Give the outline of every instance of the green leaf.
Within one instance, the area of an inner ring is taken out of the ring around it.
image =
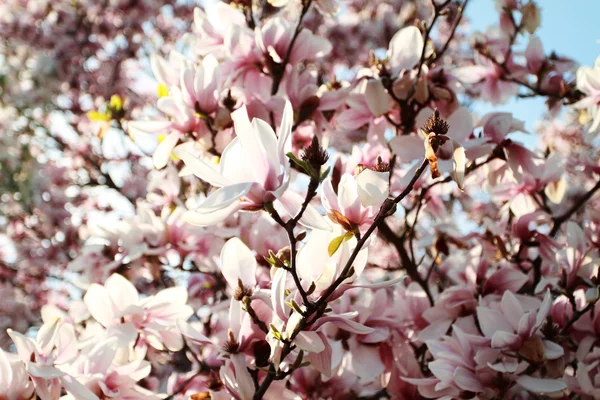
[[[343,242],[345,234],[335,238],[329,243],[328,248],[328,253],[330,257],[333,256]]]
[[[299,167],[307,174],[310,176],[314,176],[315,172],[313,168],[306,162],[297,158],[293,153],[289,152],[285,155]]]
[[[329,243],[328,249],[328,253],[330,257],[338,250],[343,241],[347,241],[351,239],[354,236],[352,232],[347,232],[342,235],[335,238]]]
[[[331,168],[332,167],[328,167],[321,175],[320,178],[320,182],[322,182],[326,179],[330,172]]]

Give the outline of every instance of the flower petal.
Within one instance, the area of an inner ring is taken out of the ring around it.
[[[387,199],[389,192],[389,172],[378,172],[368,169],[366,169],[359,174],[356,179],[358,196],[361,202],[364,207],[375,206],[379,206]]]
[[[183,216],[184,221],[197,226],[208,226],[216,224],[222,221],[237,211],[243,209],[244,204],[239,200],[248,193],[252,186],[252,183],[241,183],[224,187],[212,193],[197,209],[188,211]]]
[[[299,223],[308,228],[331,231],[331,227],[326,220],[314,207],[309,204],[303,214],[299,221]],[[290,216],[295,217],[301,208],[304,198],[292,190],[287,190],[284,194],[279,197],[278,200]]]
[[[221,187],[230,185],[231,181],[225,177],[214,168],[202,160],[194,156],[185,150],[180,145],[173,150],[174,154],[183,161],[186,166],[192,171],[194,175],[203,180],[216,187]]]
[[[235,290],[238,286],[238,279],[240,279],[244,285],[252,289],[256,286],[256,271],[257,265],[255,257],[251,250],[239,239],[234,237],[226,242],[221,251],[221,272],[231,287]]]
[[[396,75],[403,69],[412,69],[420,59],[424,44],[422,33],[416,26],[409,26],[398,31],[390,40],[388,52],[389,58],[389,64],[392,69],[392,73]]]
[[[561,391],[567,388],[567,384],[563,380],[555,379],[548,379],[536,378],[529,376],[520,376],[515,381],[525,389],[532,392],[541,394],[550,393]]]

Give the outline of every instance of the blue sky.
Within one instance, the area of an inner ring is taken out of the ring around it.
[[[541,26],[535,33],[540,38],[548,55],[553,49],[557,54],[570,57],[582,65],[592,65],[600,52],[600,23],[600,0],[536,0],[541,9]],[[526,127],[530,132],[534,132],[536,123],[544,113],[546,108],[542,99],[514,99],[508,103],[494,107],[488,104],[477,104],[475,110],[482,114],[492,111],[505,111],[512,112],[515,117],[526,122]],[[484,31],[487,26],[498,23],[498,14],[495,10],[494,0],[472,0],[468,4],[466,14],[469,18],[472,30]]]

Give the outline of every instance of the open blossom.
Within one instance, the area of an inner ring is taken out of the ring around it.
[[[300,205],[297,195],[287,190],[290,177],[290,169],[286,154],[291,149],[291,134],[293,113],[290,103],[286,101],[278,136],[276,136],[269,124],[256,118],[250,124],[245,106],[232,113],[236,136],[223,152],[218,171],[204,161],[193,156],[182,147],[175,150],[176,155],[181,158],[195,175],[219,189],[210,194],[198,208],[186,214],[186,220],[193,224],[203,226],[211,225],[221,221],[236,212],[242,210],[254,211],[263,208],[265,204],[278,200],[292,215],[298,210]],[[316,211],[311,209],[305,215],[306,223],[324,226]]]
[[[330,219],[335,223],[339,224],[350,233],[357,229],[364,231],[371,225],[375,218],[383,201],[388,197],[389,187],[389,171],[376,171],[366,168],[355,177],[348,173],[343,174],[337,188],[333,188],[332,180],[328,178],[324,183],[323,190],[323,204],[327,211]]]
[[[9,399],[21,400],[30,399],[34,391],[33,385],[29,380],[25,367],[21,361],[13,360],[10,354],[8,354],[1,349],[0,350],[0,392]]]
[[[441,124],[435,121],[442,121],[437,111],[427,120],[432,122],[423,126],[422,132],[427,136],[423,138],[419,135],[403,135],[394,137],[390,142],[390,146],[404,164],[427,156],[433,171],[445,172],[452,173],[454,178],[462,190],[466,163],[465,149],[462,144],[471,133],[473,129],[473,121],[469,110],[461,106],[450,116],[447,123]],[[437,134],[441,137],[434,141],[443,140],[432,147],[432,140]]]
[[[187,304],[187,293],[183,287],[176,287],[163,290],[155,295],[141,300],[138,292],[131,282],[119,274],[113,274],[106,281],[104,285],[92,284],[85,295],[84,300],[93,318],[105,327],[112,330],[113,334],[121,337],[126,341],[134,340],[139,332],[151,346],[160,350],[166,347],[173,351],[179,350],[183,345],[183,340],[176,326],[177,320],[186,320],[194,312]]]
[[[506,103],[508,99],[517,94],[519,87],[516,83],[503,79],[506,74],[502,67],[491,60],[479,54],[475,54],[475,65],[463,67],[454,72],[459,80],[480,92],[482,99],[491,102],[493,105]]]
[[[73,325],[61,323],[58,319],[52,322],[44,324],[39,330],[35,341],[19,333],[9,330],[9,334],[17,349],[18,355],[33,383],[36,393],[44,400],[52,400],[60,396],[62,387],[77,398],[84,400],[98,400],[96,396],[72,376],[66,373],[58,367],[71,361],[77,356],[78,350],[74,345],[76,341]],[[16,372],[15,380],[18,384],[19,371],[17,366],[14,371]]]

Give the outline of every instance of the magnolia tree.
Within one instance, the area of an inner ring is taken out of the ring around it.
[[[474,399],[600,398],[600,315],[594,309],[599,298],[600,190],[600,65],[582,66],[545,48],[535,33],[540,24],[540,10],[534,1],[496,0],[497,25],[484,32],[470,32],[464,13],[469,0],[362,1],[308,0],[236,1],[199,8],[173,1],[90,1],[58,2],[9,0],[0,7],[1,56],[0,75],[0,186],[2,193],[0,207],[0,399],[413,399],[421,398]],[[544,98],[548,111],[533,133],[501,106],[514,98]],[[490,102],[496,111],[483,115],[473,113],[472,104]]]

